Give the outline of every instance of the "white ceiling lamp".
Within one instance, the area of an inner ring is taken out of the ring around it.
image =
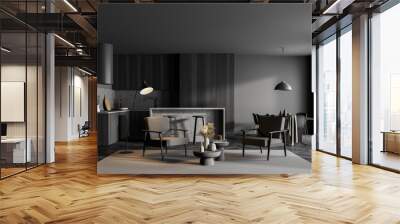
[[[68,5],[68,7],[72,9],[74,12],[78,12],[78,10],[67,0],[63,0],[66,5]]]
[[[69,46],[73,48],[75,48],[75,45],[65,39],[57,34],[54,34],[55,38],[56,37],[63,42]]]
[[[1,51],[8,53],[9,53],[12,51],[4,47],[1,47],[1,49],[0,47]]]

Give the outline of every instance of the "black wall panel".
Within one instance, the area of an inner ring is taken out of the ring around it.
[[[231,131],[234,126],[234,54],[182,54],[180,57],[180,88],[179,99],[181,107],[220,107],[226,109],[226,127],[227,131]]]

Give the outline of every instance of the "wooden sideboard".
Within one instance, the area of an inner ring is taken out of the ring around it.
[[[398,132],[386,131],[388,132],[382,132],[383,136],[383,152],[390,152],[398,154],[400,154],[400,132],[396,131]]]

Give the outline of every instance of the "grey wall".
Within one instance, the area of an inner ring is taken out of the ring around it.
[[[244,127],[248,127],[253,124],[252,113],[258,113],[263,114],[268,113],[276,114],[285,107],[287,112],[292,113],[305,112],[312,113],[312,106],[311,83],[311,58],[308,56],[274,56],[252,55],[235,55],[235,82],[234,105],[235,131],[239,130]],[[288,92],[281,92],[273,90],[276,84],[281,81],[285,81],[292,85],[294,91]]]
[[[236,3],[190,3],[136,4],[125,3],[127,4],[100,4],[98,10],[98,42],[103,43],[112,43],[114,47],[114,53],[121,54],[199,53],[272,54],[279,54],[281,46],[286,47],[286,55],[311,55],[312,34],[310,22],[312,18],[312,7],[311,3],[301,4],[289,4],[281,3],[268,4]]]

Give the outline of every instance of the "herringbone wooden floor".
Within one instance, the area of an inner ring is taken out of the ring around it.
[[[374,223],[400,223],[400,175],[367,166],[352,165],[349,161],[316,152],[313,155],[313,175],[249,176],[96,176],[96,139],[92,137],[80,141],[57,145],[57,162],[51,165],[43,166],[19,175],[0,181],[0,223],[172,223]]]

